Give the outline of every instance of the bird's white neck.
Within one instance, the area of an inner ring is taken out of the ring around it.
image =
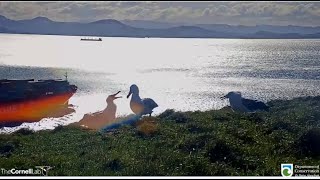
[[[115,115],[117,107],[115,103],[113,102],[109,102],[107,105],[107,106],[104,110],[105,113],[109,113],[110,114]]]
[[[141,97],[140,99],[139,93],[132,93],[131,101],[140,102],[141,101]]]

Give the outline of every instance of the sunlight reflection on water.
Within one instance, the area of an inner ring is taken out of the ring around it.
[[[137,84],[140,89],[140,94],[142,98],[150,97],[156,101],[160,106],[154,110],[156,115],[169,108],[184,111],[218,109],[223,107],[229,103],[219,98],[230,91],[241,91],[245,97],[258,99],[264,101],[275,99],[288,99],[299,96],[320,95],[319,85],[320,79],[320,46],[319,40],[251,40],[229,39],[175,39],[147,38],[142,39],[136,38],[103,38],[103,42],[81,42],[80,37],[68,36],[9,35],[1,34],[0,39],[0,61],[5,65],[15,65],[13,66],[0,66],[0,78],[33,78],[37,79],[54,78],[63,78],[64,73],[68,71],[70,83],[78,85],[78,91],[70,100],[70,104],[75,105],[76,112],[61,118],[44,119],[35,123],[25,123],[18,127],[0,129],[0,132],[11,132],[22,127],[28,127],[35,130],[46,129],[52,129],[59,124],[66,125],[80,120],[85,113],[94,112],[104,109],[106,105],[106,96],[121,91],[122,98],[115,101],[118,107],[117,115],[130,115],[129,101],[126,97],[131,84]],[[22,66],[41,66],[36,68]]]

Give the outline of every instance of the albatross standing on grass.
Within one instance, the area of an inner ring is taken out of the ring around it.
[[[223,97],[224,98],[229,98],[229,100],[231,107],[234,111],[249,112],[254,112],[260,110],[262,110],[269,111],[269,107],[264,103],[260,101],[247,99],[241,97],[241,92],[229,92],[228,94]]]
[[[130,90],[128,96],[127,94],[127,98],[129,98],[131,94],[132,95],[130,103],[130,107],[133,112],[137,115],[143,116],[141,115],[149,114],[150,117],[152,113],[154,108],[158,107],[158,105],[153,99],[149,98],[147,98],[141,99],[139,95],[139,88],[137,87],[138,86],[134,84],[130,86]]]

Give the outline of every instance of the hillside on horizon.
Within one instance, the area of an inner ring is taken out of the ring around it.
[[[104,19],[88,23],[78,22],[59,22],[51,20],[46,17],[36,17],[32,19],[18,20],[13,20],[1,15],[0,16],[0,33],[29,34],[56,35],[92,36],[113,37],[152,37],[175,38],[258,38],[256,39],[265,38],[320,38],[320,26],[315,27],[299,26],[278,26],[268,25],[246,26],[238,25],[216,24],[194,24],[172,23],[168,23],[152,21],[126,20],[120,21],[113,19]]]

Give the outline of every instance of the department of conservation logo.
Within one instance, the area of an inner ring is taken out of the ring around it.
[[[281,175],[284,177],[291,177],[293,174],[293,164],[281,164]]]

